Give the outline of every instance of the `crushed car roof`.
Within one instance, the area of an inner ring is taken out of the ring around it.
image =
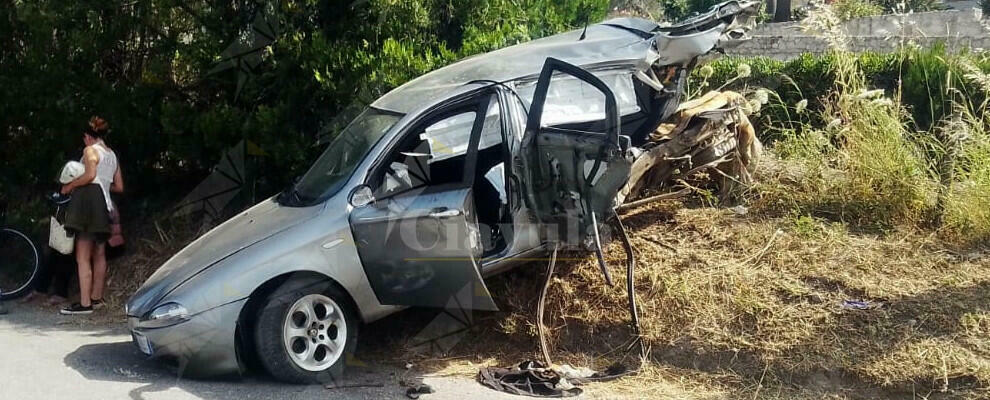
[[[588,26],[587,31],[580,29],[516,45],[465,59],[417,78],[391,91],[374,102],[373,107],[403,113],[407,113],[447,95],[453,90],[467,83],[480,80],[509,81],[539,73],[546,58],[553,57],[577,65],[585,66],[598,63],[627,61],[638,62],[647,60],[651,52],[651,43],[648,39],[659,25],[653,22],[636,18],[619,18]]]

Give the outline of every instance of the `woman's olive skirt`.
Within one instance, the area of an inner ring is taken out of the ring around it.
[[[65,224],[66,229],[75,234],[77,238],[91,240],[101,243],[106,241],[110,236],[111,232],[110,225],[110,217],[103,191],[98,184],[88,184],[74,190],[66,211]]]

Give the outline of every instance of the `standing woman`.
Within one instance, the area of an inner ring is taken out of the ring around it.
[[[103,291],[107,269],[105,245],[111,233],[110,222],[110,213],[114,207],[109,195],[111,191],[119,193],[123,191],[123,182],[116,155],[103,141],[104,136],[108,133],[109,125],[104,119],[92,116],[83,135],[85,146],[82,162],[85,166],[85,173],[75,180],[63,186],[60,193],[67,194],[72,193],[72,199],[67,209],[65,228],[75,233],[75,251],[80,289],[80,301],[60,310],[62,315],[91,314],[94,309],[103,306]]]

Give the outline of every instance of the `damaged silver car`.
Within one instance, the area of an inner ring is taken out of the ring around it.
[[[328,381],[340,375],[355,349],[360,327],[409,306],[497,310],[484,279],[558,246],[599,246],[599,222],[613,215],[616,195],[628,181],[630,169],[649,135],[678,108],[688,74],[705,58],[743,40],[759,7],[755,2],[729,1],[681,24],[662,26],[644,19],[620,18],[466,59],[413,80],[376,100],[344,129],[292,188],[247,210],[205,234],[164,263],[130,299],[126,309],[133,340],[144,354],[178,359],[183,373],[192,376],[235,374],[254,364],[284,382]]]

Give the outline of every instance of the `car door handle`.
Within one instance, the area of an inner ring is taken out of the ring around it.
[[[435,208],[430,212],[429,216],[435,218],[444,218],[460,216],[462,214],[461,210],[455,209],[450,209],[443,207]]]

